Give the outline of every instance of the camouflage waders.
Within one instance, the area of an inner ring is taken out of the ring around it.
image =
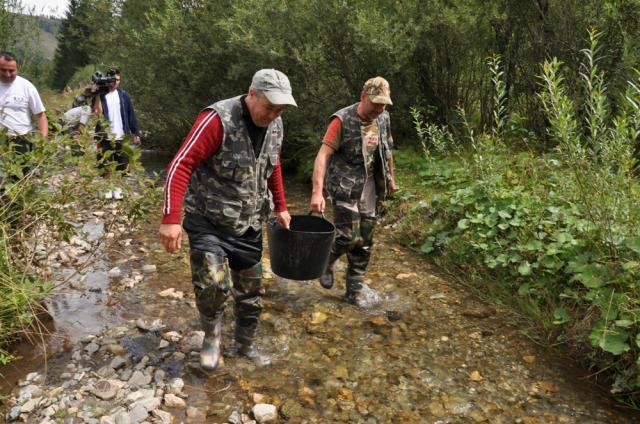
[[[259,262],[250,268],[240,271],[232,271],[232,275],[234,283],[232,292],[235,302],[236,322],[235,339],[238,344],[244,346],[251,346],[258,324],[260,314],[263,308],[263,302],[264,288],[262,285],[262,264]]]
[[[364,216],[358,213],[339,206],[334,205],[334,222],[336,229],[336,234],[329,260],[328,271],[332,273],[332,268],[336,260],[341,256],[346,253],[348,261],[348,266],[346,276],[346,300],[353,304],[356,294],[361,290],[365,274],[368,268],[373,242],[373,236],[377,218],[369,216]]]
[[[190,259],[196,304],[200,314],[200,319],[205,335],[200,354],[200,363],[203,369],[212,370],[217,367],[221,354],[220,346],[221,332],[221,322],[225,306],[225,301],[232,287],[231,275],[227,258],[214,253],[191,249]]]
[[[392,179],[389,164],[393,139],[390,132],[390,122],[389,113],[385,111],[375,119],[379,132],[379,139],[372,170],[368,168],[363,145],[361,119],[357,113],[358,103],[339,110],[331,118],[337,117],[341,122],[341,140],[339,148],[332,155],[325,174],[324,191],[333,199],[334,221],[336,228],[336,236],[333,244],[328,267],[324,274],[319,279],[322,286],[330,289],[333,284],[333,275],[332,266],[342,254],[347,254],[348,264],[346,279],[346,301],[357,304],[356,296],[363,288],[364,276],[368,267],[373,241],[373,234],[376,222],[374,203],[370,209],[360,209],[360,203],[365,192],[365,199],[369,198],[369,194],[364,191],[371,180],[374,185],[371,195],[377,200],[384,199],[389,191],[390,183]],[[339,205],[341,203],[355,205],[360,212],[356,212]]]
[[[200,356],[201,366],[207,370],[212,370],[217,367],[220,357],[221,320],[224,312],[226,300],[231,293],[235,301],[235,313],[236,317],[235,340],[238,346],[238,351],[251,359],[259,365],[266,365],[269,361],[258,352],[253,345],[253,340],[263,307],[264,288],[262,284],[262,266],[260,261],[250,268],[238,271],[230,270],[227,258],[218,254],[191,249],[191,258],[192,276],[195,292],[196,304],[200,313],[200,319],[205,335]]]

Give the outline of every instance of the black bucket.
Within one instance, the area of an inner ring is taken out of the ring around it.
[[[335,226],[323,217],[308,215],[291,215],[290,230],[276,224],[274,217],[267,222],[267,234],[271,265],[272,271],[277,275],[284,278],[295,280],[309,280],[319,278],[327,266],[335,232]]]

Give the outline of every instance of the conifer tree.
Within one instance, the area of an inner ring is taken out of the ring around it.
[[[54,88],[62,89],[73,75],[75,70],[90,63],[90,56],[85,42],[90,34],[90,29],[87,23],[88,12],[85,0],[70,0],[69,5],[58,36],[58,45],[54,59],[54,71],[52,84]]]

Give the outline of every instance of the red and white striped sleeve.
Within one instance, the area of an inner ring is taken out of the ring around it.
[[[164,188],[164,198],[162,224],[180,224],[182,219],[181,215],[183,199],[193,171],[218,150],[222,142],[223,136],[223,127],[219,116],[215,111],[208,109],[201,112],[182,145],[168,166],[166,180]]]
[[[283,179],[281,165],[281,155],[278,165],[275,166],[273,171],[271,175],[268,179],[268,187],[271,192],[273,197],[274,206],[275,212],[282,212],[287,210],[287,204],[283,184]]]

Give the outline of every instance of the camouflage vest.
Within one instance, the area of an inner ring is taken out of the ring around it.
[[[232,235],[240,236],[250,228],[257,230],[261,229],[262,221],[268,217],[272,207],[271,195],[268,190],[267,181],[279,159],[279,154],[283,138],[283,127],[281,117],[274,120],[267,129],[260,154],[256,159],[250,137],[242,116],[241,96],[220,101],[206,108],[215,110],[221,118],[224,130],[223,140],[219,150],[193,171],[185,198],[185,210],[190,213],[195,213],[205,216],[218,228]]]
[[[332,117],[338,117],[341,121],[342,126],[340,147],[332,156],[329,164],[324,186],[328,194],[336,201],[354,202],[359,201],[367,178],[363,148],[360,121],[357,111],[358,102],[336,112]],[[376,194],[379,199],[385,198],[388,193],[391,177],[388,165],[388,160],[391,156],[390,118],[388,112],[384,111],[377,119],[380,136],[380,140],[378,148],[378,157],[376,158],[374,175],[376,186]]]

